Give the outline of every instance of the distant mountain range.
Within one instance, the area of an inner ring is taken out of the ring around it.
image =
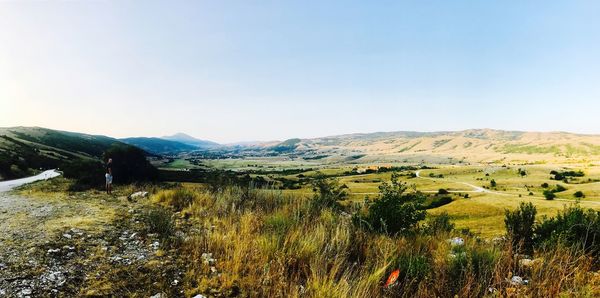
[[[0,180],[24,176],[31,173],[33,169],[59,167],[65,162],[80,159],[88,159],[99,160],[105,150],[116,144],[139,147],[150,154],[159,155],[205,151],[210,152],[209,156],[283,156],[321,162],[326,164],[339,163],[413,163],[417,162],[432,163],[448,163],[467,162],[472,163],[507,162],[530,163],[561,162],[596,162],[600,160],[600,135],[587,135],[562,132],[525,132],[482,129],[442,132],[385,132],[352,134],[309,139],[291,139],[281,142],[257,142],[222,145],[214,142],[202,140],[181,133],[161,138],[128,138],[120,140],[105,136],[60,131],[37,127],[15,127],[11,128],[0,128]]]
[[[197,150],[199,149],[199,147],[179,142],[167,140],[160,138],[136,137],[131,138],[126,138],[120,139],[120,141],[140,148],[148,152],[153,153],[158,155],[165,154],[173,154]]]
[[[198,139],[184,133],[177,133],[173,135],[161,137],[161,139],[173,141],[193,146],[203,149],[213,148],[221,146],[221,145],[215,142],[204,140]]]
[[[178,133],[173,135],[158,138],[156,137],[135,137],[119,139],[119,140],[131,145],[136,146],[148,152],[160,155],[169,154],[174,154],[199,150],[207,150],[221,147],[221,145],[215,142],[198,139],[183,133]]]

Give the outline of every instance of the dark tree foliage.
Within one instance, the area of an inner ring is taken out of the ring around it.
[[[535,218],[537,211],[532,203],[526,203],[522,202],[517,210],[512,211],[506,210],[505,217],[505,224],[507,232],[512,242],[513,247],[519,251],[523,251],[529,254],[533,253],[533,241]]]
[[[75,180],[75,184],[71,185],[70,190],[75,191],[81,191],[93,188],[102,188],[105,182],[104,177],[104,171],[102,163],[95,160],[81,159],[77,159],[68,163],[63,166],[63,173],[66,178],[70,178]]]
[[[543,194],[547,201],[548,200],[554,200],[552,199],[556,198],[556,194],[553,191],[549,190],[545,190],[544,189]]]
[[[600,255],[600,211],[596,211],[591,209],[585,210],[578,205],[567,207],[556,216],[542,221],[535,229],[536,241],[540,246],[562,243],[585,251],[597,259]]]
[[[109,158],[113,158],[113,168],[114,184],[123,184],[139,182],[154,181],[158,179],[158,170],[147,161],[145,152],[138,148],[132,146],[119,144],[113,144],[104,154],[104,159],[106,162]]]

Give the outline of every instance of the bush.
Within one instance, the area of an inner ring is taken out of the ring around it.
[[[447,212],[444,212],[439,215],[428,218],[427,223],[425,227],[425,233],[432,235],[437,235],[451,232],[455,226]]]
[[[543,194],[546,199],[549,200],[554,200],[552,199],[556,198],[556,196],[554,192],[549,190],[544,190]]]
[[[578,205],[567,207],[562,211],[560,211],[556,217],[550,218],[546,218],[539,224],[535,227],[536,243],[540,245],[554,245],[561,243],[575,248],[582,249],[587,253],[591,254],[596,258],[600,257],[600,211],[596,211],[591,209],[585,210]]]
[[[532,203],[527,203],[521,202],[521,203],[518,209],[513,211],[506,210],[505,215],[505,224],[507,233],[512,242],[514,248],[519,251],[524,251],[530,255],[533,251],[533,238],[535,218],[537,211],[535,207]]]
[[[554,193],[561,192],[567,190],[565,187],[559,184],[558,183],[553,191]]]
[[[548,188],[549,186],[549,184],[544,182],[544,183],[541,184],[541,187],[544,188]]]
[[[495,180],[493,178],[490,182],[490,186],[493,188],[494,186],[495,188],[497,184]]]
[[[438,197],[440,196],[436,196],[431,198],[431,201],[427,202],[426,203],[422,205],[423,209],[428,209],[437,208],[443,206],[452,202],[453,200],[450,196],[446,196]]]
[[[578,191],[574,193],[574,197],[579,198],[584,198],[585,196],[583,192],[582,191]]]
[[[330,179],[321,173],[318,173],[312,182],[312,187],[314,194],[312,202],[311,200],[313,210],[319,210],[323,208],[328,208],[339,209],[340,205],[338,201],[341,201],[346,199],[348,195],[346,191],[347,187],[346,185],[340,186],[338,181],[335,179]]]
[[[162,208],[153,208],[145,214],[143,219],[147,227],[147,232],[157,234],[163,243],[169,243],[174,233],[175,229],[175,225],[173,220],[171,216],[171,212]]]
[[[393,172],[390,183],[383,182],[379,187],[379,194],[377,199],[368,206],[368,214],[364,220],[374,231],[391,235],[404,234],[410,232],[416,227],[417,223],[425,218],[427,212],[423,210],[422,202],[426,198],[420,193],[413,193],[405,194],[406,185],[398,182],[398,174]]]
[[[449,194],[448,190],[444,189],[439,189],[438,192],[439,195],[445,195]]]

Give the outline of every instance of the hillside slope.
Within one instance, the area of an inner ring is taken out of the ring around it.
[[[35,170],[61,167],[67,162],[81,159],[94,160],[99,160],[107,149],[116,144],[124,144],[115,139],[109,137],[68,132],[36,127],[15,127],[11,128],[0,128],[0,180],[17,178],[33,174]]]
[[[419,161],[482,162],[515,162],[530,163],[584,161],[593,161],[600,158],[600,135],[586,135],[561,132],[526,132],[479,129],[453,132],[392,132],[361,134],[353,134],[301,140],[294,143],[294,153],[303,156],[327,156],[326,160],[334,161],[349,160],[368,162],[378,161],[389,162],[408,160]]]

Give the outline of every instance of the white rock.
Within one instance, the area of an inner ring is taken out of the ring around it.
[[[199,294],[192,297],[193,298],[207,298],[207,297],[201,294]]]
[[[24,295],[31,295],[33,292],[34,291],[30,288],[25,288],[21,290],[21,294]]]
[[[515,286],[522,285],[526,284],[525,280],[523,280],[523,278],[515,275],[515,276],[512,277],[510,283]]]
[[[56,248],[57,249],[48,249],[47,252],[49,254],[56,253],[60,252],[60,249]]]
[[[64,238],[71,239],[72,237],[73,236],[67,233],[66,233],[62,235]]]
[[[136,192],[130,195],[129,197],[133,199],[134,198],[144,198],[148,196],[148,192],[144,191],[140,191]]]
[[[449,241],[452,246],[460,246],[464,245],[464,239],[460,237],[455,237],[449,240]]]
[[[166,295],[165,295],[161,293],[158,293],[152,296],[149,297],[151,298],[166,298]]]

